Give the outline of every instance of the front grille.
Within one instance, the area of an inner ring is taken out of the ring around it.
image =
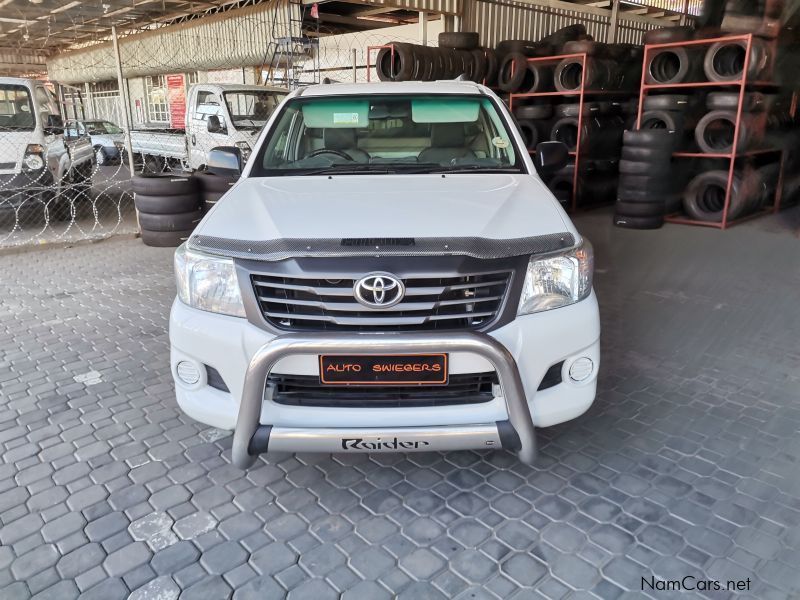
[[[360,386],[356,385],[340,386],[327,386],[320,384],[319,377],[313,376],[270,374],[267,381],[267,389],[272,395],[272,401],[279,404],[299,406],[334,407],[415,407],[457,405],[489,402],[493,397],[492,386],[498,382],[496,372],[485,373],[451,374],[446,385],[402,385],[382,386],[378,385]]]
[[[487,273],[459,275],[450,277],[413,275],[403,279],[406,294],[400,303],[385,309],[368,309],[357,302],[353,296],[354,279],[329,280],[316,278],[260,274],[251,276],[259,307],[266,321],[276,328],[289,330],[360,331],[416,331],[474,329],[484,327],[496,319],[500,311],[511,280],[511,271],[496,271]]]

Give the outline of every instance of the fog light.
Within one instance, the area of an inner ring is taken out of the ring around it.
[[[197,367],[193,363],[186,361],[182,361],[177,364],[176,370],[178,378],[183,382],[189,385],[195,385],[200,379],[200,373]]]
[[[578,382],[586,380],[591,374],[593,370],[593,361],[587,357],[582,357],[575,360],[570,366],[569,371],[569,375],[572,380]]]

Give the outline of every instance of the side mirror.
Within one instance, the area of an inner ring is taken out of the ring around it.
[[[224,130],[220,120],[218,116],[214,115],[209,115],[207,122],[207,131],[210,133],[218,133]]]
[[[237,178],[241,175],[242,169],[242,157],[240,149],[236,147],[224,146],[212,148],[209,152],[206,168],[212,174],[220,176]]]
[[[537,144],[534,161],[537,171],[541,174],[551,173],[562,168],[567,164],[569,157],[569,153],[567,147],[563,142],[553,141],[548,141]]]
[[[56,114],[49,114],[46,120],[44,130],[46,134],[55,135],[64,133],[64,124],[63,120],[61,116]]]

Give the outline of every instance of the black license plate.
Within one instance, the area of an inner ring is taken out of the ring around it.
[[[417,384],[436,385],[447,385],[447,353],[435,354],[361,355],[319,355],[320,379],[321,384],[338,385],[413,385]]]

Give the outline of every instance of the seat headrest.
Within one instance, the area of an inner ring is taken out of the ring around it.
[[[437,123],[432,125],[431,132],[431,147],[463,147],[465,144],[465,138],[464,125],[461,123]]]
[[[325,128],[323,132],[324,145],[326,149],[340,150],[351,149],[357,147],[357,141],[356,130],[353,128]]]

